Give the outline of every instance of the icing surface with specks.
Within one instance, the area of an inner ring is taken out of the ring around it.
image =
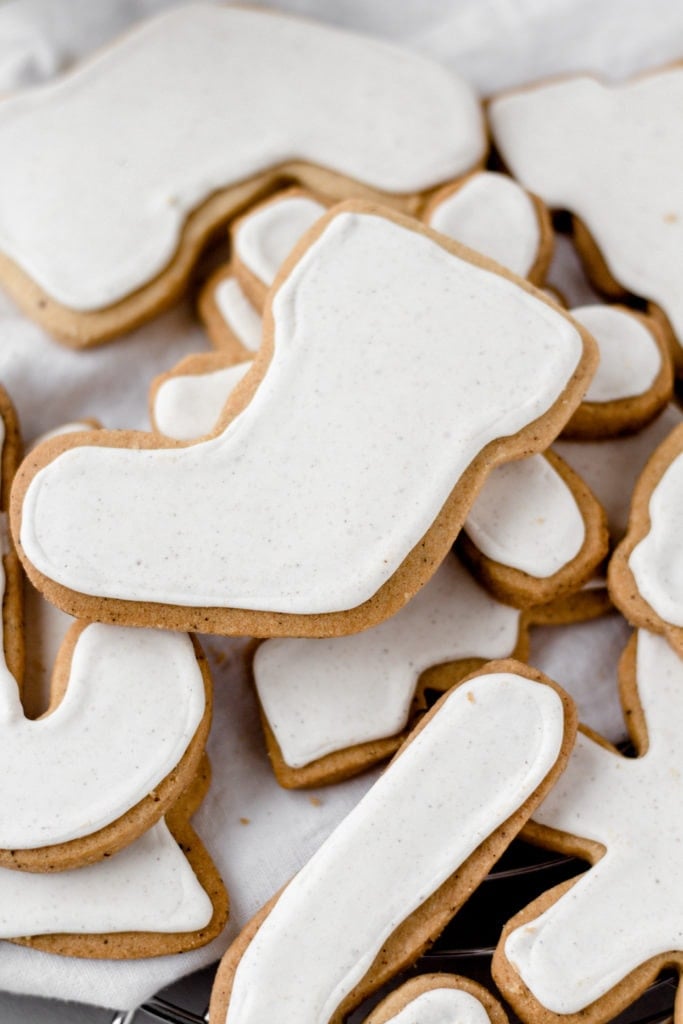
[[[518,432],[550,409],[566,389],[583,356],[583,338],[564,315],[506,278],[451,254],[430,238],[379,215],[346,211],[332,218],[272,298],[274,356],[247,407],[217,437],[184,448],[135,450],[82,446],[65,451],[38,472],[28,486],[22,511],[21,540],[26,557],[48,578],[84,594],[181,605],[244,608],[311,614],[351,609],[376,594],[430,528],[463,472],[490,441]]]

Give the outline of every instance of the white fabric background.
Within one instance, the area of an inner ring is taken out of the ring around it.
[[[211,659],[216,691],[216,716],[209,747],[214,769],[213,788],[194,820],[228,885],[233,905],[228,933],[204,951],[142,962],[116,963],[62,959],[0,942],[0,989],[125,1008],[134,1006],[175,978],[215,959],[241,924],[299,867],[372,781],[373,775],[313,794],[287,793],[275,784],[264,754],[253,699],[246,682],[238,642],[210,639],[205,643]],[[668,0],[376,0],[281,0],[273,5],[381,35],[431,54],[468,76],[483,93],[565,71],[591,70],[617,78],[683,54],[683,7]],[[209,347],[188,308],[182,306],[122,340],[88,353],[75,353],[60,347],[29,321],[0,293],[0,378],[16,402],[27,439],[72,418],[96,416],[108,427],[147,427],[147,388],[152,377],[173,365],[182,355]],[[160,0],[7,0],[0,2],[0,93],[12,92],[52,76],[139,17],[168,5]],[[583,720],[615,737],[622,732],[615,685],[617,660],[629,631],[617,615],[600,622],[570,629],[543,629],[534,632],[532,660],[577,695]],[[33,599],[29,604],[29,642],[32,661],[50,665],[57,613]],[[564,280],[561,261],[552,278],[561,288]],[[0,1019],[6,1019],[0,994]]]

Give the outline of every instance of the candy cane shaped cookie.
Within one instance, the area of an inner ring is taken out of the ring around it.
[[[201,758],[210,720],[211,691],[208,669],[198,647],[185,635],[80,622],[72,625],[61,646],[53,669],[50,706],[39,720],[26,719],[20,697],[23,651],[20,586],[22,582],[15,553],[7,546],[1,564],[3,646],[0,664],[0,748],[2,788],[0,822],[0,867],[42,871],[62,870],[108,856],[132,841],[159,819],[190,783]],[[0,393],[2,440],[2,504],[6,503],[19,441],[14,411],[5,392]]]
[[[384,774],[295,877],[247,926],[224,957],[216,979],[210,1010],[211,1024],[240,1024],[277,1019],[281,1024],[339,1022],[370,993],[413,961],[446,924],[516,834],[560,773],[574,740],[574,706],[560,690],[518,662],[493,662],[484,673],[470,678],[444,696],[413,733]]]
[[[0,112],[0,277],[22,306],[56,335],[74,345],[88,345],[130,329],[172,302],[182,291],[201,248],[216,228],[286,179],[297,181],[337,199],[368,198],[409,211],[417,208],[426,192],[479,166],[487,150],[481,107],[471,88],[454,73],[418,55],[368,38],[291,16],[199,2],[168,11],[137,28],[59,80],[5,101]]]
[[[504,930],[494,958],[493,975],[505,997],[522,1020],[550,1024],[596,1024],[610,1020],[636,999],[665,967],[683,968],[683,882],[680,853],[681,754],[680,723],[683,712],[683,661],[663,638],[641,630],[632,638],[621,662],[621,694],[626,722],[637,750],[636,758],[624,757],[601,737],[586,730],[580,732],[566,771],[535,813],[530,834],[540,844],[588,859],[593,866],[579,877],[550,890],[514,917]]]
[[[184,446],[147,434],[99,432],[49,441],[25,460],[13,490],[14,528],[30,578],[60,607],[111,621],[247,635],[333,635],[357,631],[392,615],[425,583],[445,557],[488,471],[496,464],[547,447],[580,400],[596,363],[591,335],[527,285],[412,220],[358,203],[338,207],[320,220],[287,261],[271,298],[263,344],[250,370],[231,395],[216,433],[206,440]]]

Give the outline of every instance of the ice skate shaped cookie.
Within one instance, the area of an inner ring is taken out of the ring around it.
[[[584,330],[527,285],[412,220],[358,203],[340,206],[321,219],[288,260],[269,299],[263,342],[254,364],[230,396],[217,431],[207,440],[183,446],[145,434],[102,432],[83,439],[63,438],[41,447],[25,461],[13,490],[14,528],[31,578],[60,607],[110,621],[250,635],[333,635],[359,631],[395,613],[431,576],[448,552],[487,473],[497,464],[547,447],[578,403],[595,367],[594,342]]]
[[[372,1012],[364,1024],[507,1024],[508,1018],[500,1003],[482,986],[464,977],[444,973],[422,975],[406,982],[384,999]]]
[[[535,813],[529,834],[542,845],[586,858],[593,866],[583,874],[547,892],[513,918],[505,928],[494,958],[493,971],[496,982],[520,1019],[548,1024],[596,1024],[612,1019],[635,1000],[665,967],[681,970],[683,959],[681,928],[683,912],[680,846],[681,761],[680,722],[683,711],[683,661],[662,637],[639,630],[626,649],[621,666],[621,696],[627,725],[637,751],[636,758],[624,757],[605,740],[587,730],[580,731],[566,770]]]
[[[683,426],[678,425],[654,452],[638,480],[633,494],[627,534],[610,562],[608,579],[612,600],[633,624],[665,635],[683,653],[683,558],[681,552],[681,527],[683,523]]]
[[[574,708],[564,693],[516,661],[495,662],[445,695],[415,730],[380,779],[288,885],[247,926],[224,957],[216,979],[210,1009],[211,1024],[245,1024],[277,1018],[280,1024],[340,1021],[368,995],[414,961],[446,924],[521,828],[561,771],[574,739]]]
[[[65,636],[53,668],[50,707],[39,720],[27,719],[20,699],[23,663],[22,580],[16,555],[8,544],[0,564],[0,583],[2,587],[2,659],[0,663],[0,762],[2,785],[0,824],[0,869],[17,868],[32,871],[59,871],[108,856],[129,843],[156,822],[190,784],[199,763],[209,728],[211,700],[210,676],[201,652],[186,635],[76,622]],[[6,502],[20,443],[14,412],[4,391],[0,395],[2,438],[2,504]]]
[[[679,114],[683,100],[683,67],[679,63],[620,84],[607,85],[587,76],[570,77],[501,95],[490,104],[489,115],[495,143],[511,172],[524,186],[539,195],[551,207],[569,210],[576,219],[576,242],[584,256],[589,273],[601,291],[618,295],[626,290],[651,301],[662,309],[677,336],[676,361],[680,367],[683,332],[683,287],[678,269],[679,254],[683,246],[683,186],[679,172],[683,147],[683,133]]]
[[[50,953],[87,958],[124,959],[165,955],[186,951],[208,944],[222,929],[227,918],[228,900],[224,886],[200,839],[188,821],[206,794],[211,770],[205,757],[194,781],[164,818],[127,847],[98,863],[50,874],[19,872],[0,867],[0,937]]]
[[[371,39],[290,16],[229,6],[200,3],[179,7],[143,24],[61,79],[4,103],[0,115],[0,278],[25,309],[59,337],[75,345],[91,344],[130,329],[173,301],[181,293],[198,254],[210,234],[248,204],[289,179],[317,188],[335,199],[371,198],[408,211],[416,208],[425,192],[476,167],[486,155],[486,140],[480,106],[471,88],[454,73],[416,54]]]

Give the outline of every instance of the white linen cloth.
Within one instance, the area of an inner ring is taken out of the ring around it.
[[[178,956],[126,963],[61,958],[0,942],[0,989],[119,1008],[131,1008],[175,979],[216,959],[242,924],[300,867],[373,781],[376,773],[313,793],[288,793],[276,785],[265,755],[254,702],[242,666],[240,641],[206,639],[215,685],[215,719],[209,745],[213,768],[212,789],[194,821],[227,884],[231,899],[231,921],[225,934],[204,950]],[[565,71],[591,70],[616,78],[670,59],[683,53],[683,7],[664,0],[482,0],[377,0],[369,5],[365,0],[273,0],[273,5],[381,35],[429,53],[468,76],[483,93]],[[26,439],[69,420],[95,416],[107,427],[147,428],[147,391],[151,377],[170,367],[185,354],[209,347],[186,305],[180,307],[125,338],[89,352],[73,352],[52,341],[0,292],[0,377],[17,405]],[[169,5],[160,0],[8,0],[0,5],[0,93],[9,93],[49,78],[144,15]],[[585,721],[617,739],[622,727],[616,694],[616,662],[628,632],[623,622],[615,616],[588,626],[538,630],[533,639],[532,660],[575,694]],[[37,659],[38,626],[42,621],[52,646],[58,613],[29,603],[29,643],[31,658],[49,665],[53,655],[43,649]]]

